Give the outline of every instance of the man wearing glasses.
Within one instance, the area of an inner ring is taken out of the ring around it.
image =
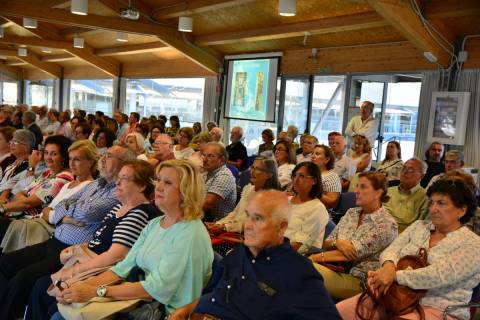
[[[158,164],[162,162],[162,161],[175,159],[173,148],[173,141],[171,137],[167,134],[159,134],[152,145],[152,148],[154,152],[153,157],[147,161],[155,168]]]
[[[206,216],[204,220],[209,222],[216,221],[224,217],[234,209],[237,196],[235,179],[230,170],[226,167],[227,153],[223,146],[216,142],[211,142],[206,145],[202,151],[202,155],[203,167],[205,171],[203,174],[207,192],[203,206]]]
[[[388,188],[388,195],[390,198],[388,202],[383,205],[390,212],[397,222],[399,232],[401,232],[411,224],[417,220],[424,219],[427,214],[428,208],[428,199],[425,189],[421,187],[420,182],[424,175],[427,169],[427,164],[423,161],[417,158],[410,158],[403,166],[400,175],[400,185]]]
[[[459,169],[463,168],[464,164],[464,157],[462,152],[457,150],[451,150],[445,153],[444,166],[445,172],[436,175],[432,177],[426,188],[427,191],[433,183],[445,177],[446,173],[450,171]]]

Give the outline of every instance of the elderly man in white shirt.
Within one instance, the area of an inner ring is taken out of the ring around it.
[[[341,180],[343,190],[349,189],[350,181],[356,172],[356,162],[346,155],[345,151],[346,145],[345,138],[338,132],[330,132],[328,136],[329,145],[334,153],[336,158],[334,166],[334,170],[339,176]]]
[[[365,101],[361,103],[360,109],[361,115],[353,117],[348,124],[345,130],[345,134],[351,137],[358,135],[362,135],[366,137],[369,141],[371,146],[374,147],[374,142],[377,136],[378,132],[378,122],[373,118],[373,114],[374,104],[369,101]]]

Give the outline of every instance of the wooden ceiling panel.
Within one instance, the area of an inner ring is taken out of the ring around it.
[[[475,16],[467,16],[459,18],[444,18],[439,21],[444,24],[450,31],[458,37],[463,36],[470,34],[475,34],[480,33],[480,15]],[[433,20],[432,23],[435,27],[437,21]],[[480,7],[480,0],[479,5]]]
[[[282,51],[296,49],[331,47],[338,47],[367,44],[404,41],[406,39],[393,28],[389,26],[374,28],[362,30],[358,30],[354,32],[341,32],[329,34],[315,35],[309,36],[304,44],[304,37],[298,37],[292,38],[253,42],[247,42],[225,45],[216,46],[217,49],[228,54],[235,54],[268,51]]]
[[[149,52],[140,54],[130,55],[123,55],[115,56],[117,60],[123,63],[130,63],[141,62],[138,64],[143,64],[147,61],[163,60],[167,61],[172,60],[177,60],[183,57],[177,50],[171,49],[163,49],[156,52]]]
[[[84,37],[86,42],[90,44],[93,47],[98,49],[114,47],[128,45],[141,44],[158,41],[158,38],[154,36],[145,36],[133,34],[128,34],[128,42],[118,42],[116,39],[116,32],[108,31],[103,31],[93,34],[89,34],[81,36]]]
[[[218,10],[210,11],[199,14],[191,15],[194,19],[194,34],[200,35],[265,27],[314,20],[331,17],[367,12],[373,10],[365,1],[361,0],[356,1],[342,0],[333,1],[331,0],[297,0],[297,14],[293,17],[283,17],[278,15],[278,0],[263,0],[230,7]]]

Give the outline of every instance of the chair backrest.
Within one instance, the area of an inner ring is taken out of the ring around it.
[[[336,224],[331,220],[329,220],[325,228],[324,238],[323,241],[325,241],[329,235],[334,229],[336,226]]]
[[[337,207],[334,211],[340,214],[345,214],[348,209],[353,208],[357,205],[355,204],[356,200],[356,196],[354,192],[344,192],[346,193],[341,193]]]
[[[256,155],[251,155],[253,156],[248,156],[247,159],[246,167],[249,168],[253,163],[256,157]]]
[[[214,252],[214,259],[212,265],[212,273],[209,281],[205,287],[202,292],[202,294],[206,294],[211,292],[216,286],[222,277],[224,266],[222,262],[223,258],[220,254],[215,251]]]
[[[239,171],[235,165],[231,164],[228,163],[227,166],[228,169],[230,170],[236,181],[238,181],[240,176],[240,172]]]
[[[243,171],[242,171],[238,180],[237,186],[239,187],[240,191],[244,189],[242,188],[250,183],[250,170],[248,169]]]

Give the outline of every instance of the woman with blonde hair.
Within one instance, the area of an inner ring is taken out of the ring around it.
[[[175,309],[187,304],[199,297],[210,276],[213,257],[213,252],[209,235],[201,220],[203,215],[202,206],[205,190],[204,183],[199,171],[195,166],[184,160],[168,160],[160,163],[157,168],[157,181],[155,191],[155,204],[165,215],[151,220],[142,232],[132,248],[124,259],[108,271],[65,289],[57,296],[57,300],[61,303],[85,302],[97,296],[111,298],[115,300],[127,300],[132,299],[155,300],[161,303],[165,308],[167,314],[172,313]],[[145,280],[134,282],[123,282],[135,266],[145,272]]]

